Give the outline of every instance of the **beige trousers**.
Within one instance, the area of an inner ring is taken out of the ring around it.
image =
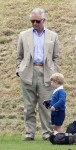
[[[38,103],[38,109],[41,123],[42,133],[42,137],[45,138],[49,137],[49,135],[51,131],[51,119],[50,110],[47,110],[43,104],[43,100],[45,99],[45,100],[49,99],[53,90],[52,89],[50,85],[46,87],[44,84],[44,82],[43,67],[41,66],[34,66],[33,77],[32,85],[25,84],[23,81],[21,81],[23,93],[24,101],[24,115],[25,123],[26,133],[26,137],[33,137],[34,139],[36,128],[36,107]]]

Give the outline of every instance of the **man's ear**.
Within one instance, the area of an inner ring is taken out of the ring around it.
[[[43,22],[45,22],[45,19],[43,19]]]

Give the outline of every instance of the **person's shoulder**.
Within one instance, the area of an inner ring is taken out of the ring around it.
[[[59,89],[58,92],[61,93],[66,94],[66,92],[64,88],[63,89]]]
[[[27,34],[28,33],[34,30],[32,29],[34,28],[31,28],[27,29],[23,31],[20,32],[21,35]]]

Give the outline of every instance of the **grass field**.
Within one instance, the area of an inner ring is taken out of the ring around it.
[[[29,20],[29,15],[32,9],[36,7],[39,7],[45,9],[46,17],[46,21],[45,26],[51,30],[55,31],[57,32],[59,36],[60,46],[60,64],[59,64],[61,72],[64,74],[65,78],[65,83],[64,85],[67,93],[66,114],[66,118],[64,124],[64,129],[66,129],[67,125],[71,122],[75,120],[76,120],[76,43],[75,39],[76,31],[76,0],[0,0],[0,134],[2,135],[6,134],[10,134],[13,135],[14,133],[19,135],[24,135],[25,132],[23,110],[24,103],[23,102],[21,87],[19,78],[17,78],[15,73],[16,71],[16,59],[17,43],[19,32],[28,28],[32,26]],[[41,133],[41,126],[39,118],[37,112],[37,131]],[[8,146],[7,143],[6,141],[6,145]],[[15,139],[13,140],[15,143]],[[9,140],[7,140],[8,142],[9,144]]]
[[[35,141],[27,142],[29,141],[23,141],[22,137],[20,136],[1,136],[0,139],[0,150],[69,150],[67,149],[72,150],[76,150],[76,145],[53,145],[48,141],[44,141],[39,137],[37,137]]]

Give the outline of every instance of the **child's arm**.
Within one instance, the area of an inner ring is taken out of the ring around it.
[[[65,105],[66,98],[66,94],[63,90],[59,90],[61,91],[58,91],[58,100],[53,106],[56,110],[60,108],[64,105]]]

